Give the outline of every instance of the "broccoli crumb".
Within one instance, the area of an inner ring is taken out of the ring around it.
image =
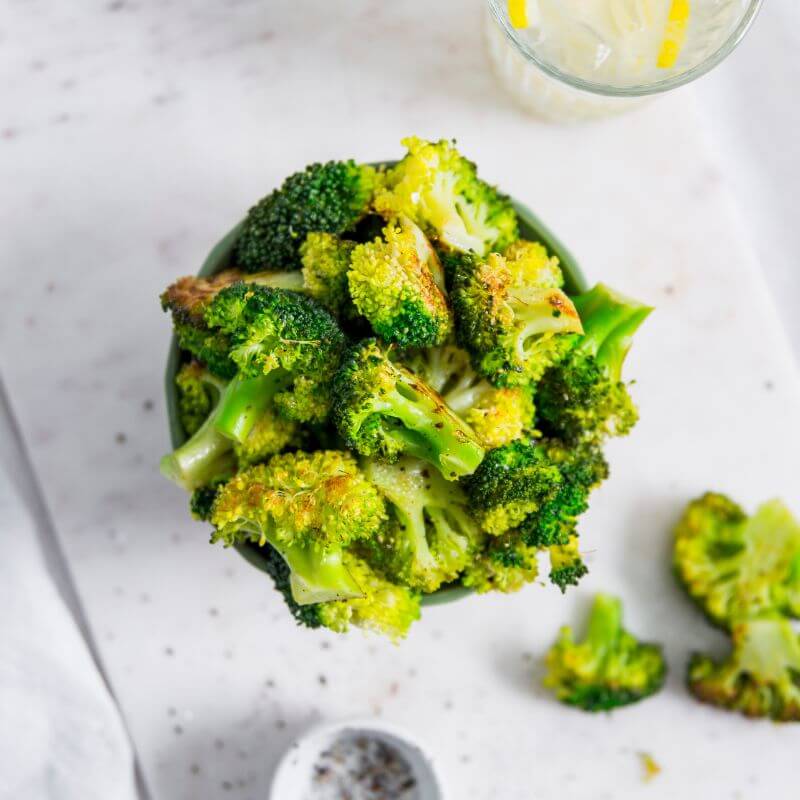
[[[640,760],[643,773],[643,782],[650,782],[661,773],[662,769],[658,762],[654,759],[652,755],[646,752],[639,752],[638,755]]]

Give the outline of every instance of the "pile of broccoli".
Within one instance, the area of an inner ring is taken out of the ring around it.
[[[675,530],[674,565],[677,577],[690,596],[713,624],[725,630],[731,637],[731,654],[721,662],[696,652],[690,659],[687,675],[689,690],[701,701],[753,717],[766,717],[781,721],[800,721],[800,635],[794,630],[790,619],[800,617],[800,525],[781,501],[773,500],[761,505],[751,517],[737,504],[722,494],[708,493],[689,503]]]
[[[539,242],[520,239],[518,217],[509,199],[479,178],[475,166],[448,141],[429,142],[410,137],[404,159],[381,169],[351,161],[311,165],[288,179],[247,213],[226,269],[208,278],[182,277],[162,294],[162,306],[170,312],[183,363],[176,377],[179,417],[188,440],[162,460],[162,472],[192,494],[191,513],[214,526],[211,541],[257,551],[295,618],[302,624],[345,632],[351,624],[400,639],[419,616],[421,596],[458,584],[479,592],[514,592],[537,578],[541,558],[549,562],[549,580],[563,591],[586,573],[579,546],[578,519],[588,507],[590,493],[609,475],[602,449],[607,438],[628,433],[638,414],[620,374],[632,337],[651,309],[601,284],[578,296],[567,295],[558,259]]]

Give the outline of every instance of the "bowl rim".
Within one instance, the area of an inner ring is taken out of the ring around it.
[[[583,292],[589,287],[576,259],[560,240],[538,216],[526,206],[511,198],[512,204],[519,220],[521,237],[538,241],[545,245],[549,253],[557,256],[564,274],[566,291],[571,294]],[[171,445],[175,449],[186,441],[187,437],[178,419],[177,396],[174,379],[181,363],[181,355],[173,332],[170,342],[165,371],[165,400]],[[208,277],[229,266],[234,246],[244,222],[240,221],[221,239],[214,245],[197,273],[197,277]],[[422,604],[427,607],[453,602],[472,594],[471,589],[458,585],[441,587],[437,592],[422,595]],[[267,561],[256,545],[235,545],[235,549],[249,564],[266,573]],[[394,162],[385,162],[375,166],[390,165]]]

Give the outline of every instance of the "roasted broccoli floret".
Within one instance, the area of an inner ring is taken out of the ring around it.
[[[438,257],[422,232],[407,218],[402,217],[383,228],[383,237],[354,247],[348,278],[350,295],[356,308],[370,323],[376,334],[386,341],[403,346],[430,346],[443,343],[452,330],[452,321],[446,298],[442,291],[443,281]]]
[[[485,452],[467,425],[448,408],[440,396],[418,377],[402,366],[391,361],[375,340],[366,340],[349,350],[335,379],[333,389],[334,399],[333,418],[348,447],[366,456],[379,456],[390,461],[402,454],[418,457],[436,466],[449,481],[474,472]]]
[[[374,204],[377,211],[389,220],[403,214],[410,217],[430,238],[443,247],[465,252],[473,251],[483,256],[493,249],[501,250],[518,237],[518,220],[509,199],[478,178],[475,165],[462,156],[449,141],[428,142],[415,137],[408,137],[401,142],[409,152],[396,166],[388,171],[376,192]]]
[[[773,500],[764,504],[750,517],[733,501],[721,494],[708,493],[689,503],[675,530],[674,562],[676,573],[688,592],[715,624],[728,628],[739,618],[773,611],[800,617],[800,525],[781,501]]]
[[[687,681],[690,691],[700,701],[723,708],[740,712],[750,717],[765,717],[780,721],[800,722],[800,639],[789,621],[774,614],[763,617],[737,621],[732,628],[732,654],[720,663],[705,655],[694,654],[689,663]]]
[[[441,585],[455,580],[466,567],[480,539],[480,532],[468,509],[467,499],[458,484],[444,480],[438,471],[425,462],[412,458],[403,458],[393,465],[369,459],[364,466],[365,475],[380,491],[389,505],[389,522],[368,544],[369,560],[388,574],[411,586],[426,592],[435,591]]]
[[[522,274],[525,283],[542,288],[563,288],[564,282],[564,277],[557,257],[548,253],[544,245],[539,242],[523,240],[517,240],[509,245],[503,253],[509,268]]]
[[[452,345],[412,351],[402,354],[401,359],[407,366],[443,397],[448,406],[460,416],[472,429],[485,448],[496,448],[532,433],[535,413],[532,389],[522,386],[499,388],[493,386],[472,369],[469,356],[464,350]]]
[[[600,594],[595,598],[590,615],[586,637],[583,642],[575,643],[571,627],[563,627],[556,642],[547,654],[546,663],[548,671],[544,681],[545,686],[554,690],[558,699],[562,702],[589,711],[604,711],[636,702],[654,694],[663,686],[666,674],[666,666],[660,646],[641,643],[622,627],[622,606],[618,599]]]
[[[472,509],[484,530],[489,534],[498,535],[518,527],[530,515],[538,511],[545,503],[556,495],[562,483],[562,477],[558,468],[548,456],[544,448],[531,442],[519,440],[489,451],[473,475],[464,482]]]
[[[557,466],[561,475],[561,481],[556,492],[535,511],[527,516],[520,526],[520,531],[527,544],[538,547],[566,545],[575,533],[579,516],[588,509],[590,493],[608,476],[608,465],[600,448],[594,445],[584,444],[570,448],[557,440],[541,440],[540,445],[552,463]]]
[[[205,311],[206,324],[226,335],[230,342],[230,356],[243,377],[272,376],[275,390],[273,399],[278,408],[288,417],[300,421],[318,421],[324,419],[329,411],[331,380],[339,364],[346,342],[345,337],[330,313],[310,298],[290,291],[238,283],[219,292]],[[221,431],[242,442],[248,431],[231,432],[220,426]]]
[[[573,303],[561,289],[548,285],[541,286],[531,282],[539,273],[524,260],[510,262],[493,252],[485,260],[473,254],[461,256],[453,274],[451,296],[456,322],[456,333],[459,344],[469,352],[476,371],[499,386],[528,385],[538,380],[546,369],[564,357],[572,343],[571,335],[582,331],[581,322]]]
[[[538,574],[537,549],[526,545],[516,531],[488,538],[483,549],[470,562],[467,566],[462,579],[463,585],[479,593],[494,591],[514,593],[535,580]]]
[[[603,284],[573,299],[584,329],[584,336],[573,338],[574,346],[566,358],[546,371],[537,388],[538,425],[548,435],[559,437],[571,443],[586,439],[601,440],[608,436],[626,435],[637,422],[638,412],[621,377],[624,360],[631,346],[633,335],[651,312],[651,308],[621,295]]]
[[[303,290],[321,304],[337,315],[349,315],[353,312],[351,299],[349,294],[347,273],[349,269],[353,250],[356,246],[354,242],[341,239],[334,234],[322,232],[313,232],[308,235],[299,250],[302,264]]]
[[[578,536],[572,535],[565,544],[548,547],[551,569],[549,575],[549,580],[560,589],[562,593],[566,592],[568,586],[578,585],[580,579],[588,573],[588,569],[583,561],[578,548]]]
[[[213,506],[211,521],[216,528],[213,539],[228,546],[250,542],[262,545],[269,543],[284,557],[292,572],[291,581],[294,600],[301,604],[362,596],[361,589],[343,565],[343,547],[375,534],[386,518],[384,504],[380,494],[364,477],[350,454],[340,451],[317,451],[313,453],[298,452],[275,456],[266,463],[241,471],[220,489]]]
[[[299,248],[310,232],[322,232],[340,235],[354,227],[367,211],[375,185],[376,173],[373,168],[350,161],[333,161],[323,164],[314,164],[286,179],[281,187],[263,199],[248,212],[235,247],[235,259],[237,266],[247,272],[257,272],[268,269],[301,268]]]

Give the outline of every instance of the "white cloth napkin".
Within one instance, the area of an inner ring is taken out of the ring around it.
[[[59,550],[14,426],[0,381],[0,800],[137,800],[132,751],[120,716],[81,630],[80,611],[65,568],[59,563]]]

